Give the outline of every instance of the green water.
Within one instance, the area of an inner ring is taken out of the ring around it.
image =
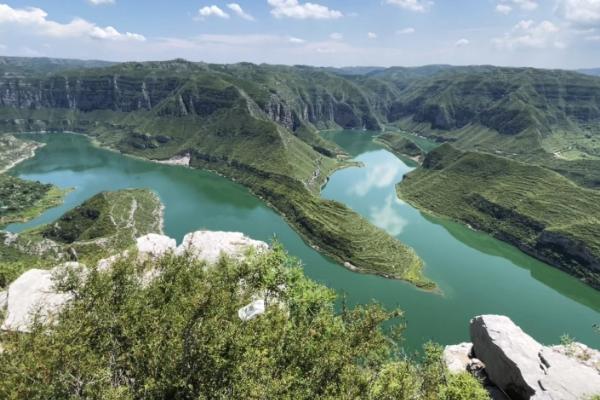
[[[394,186],[412,167],[372,142],[368,135],[354,132],[340,132],[329,136],[366,166],[337,171],[324,190],[323,196],[341,201],[414,248],[426,263],[426,273],[440,285],[443,295],[422,292],[402,282],[353,273],[315,252],[274,212],[240,186],[223,178],[207,172],[146,162],[94,147],[82,136],[63,134],[31,136],[48,144],[34,157],[17,166],[11,173],[22,177],[74,188],[62,206],[52,209],[29,223],[9,226],[15,232],[53,220],[99,191],[127,188],[149,188],[157,193],[165,205],[165,232],[180,241],[186,232],[200,229],[240,231],[256,239],[269,240],[276,235],[291,254],[301,259],[309,276],[346,295],[348,304],[363,304],[376,300],[389,307],[401,307],[405,312],[408,328],[405,334],[407,348],[414,349],[430,339],[446,344],[468,340],[468,320],[476,314],[496,313],[509,315],[528,332],[543,343],[556,343],[564,332],[585,343],[600,349],[600,334],[595,333],[592,326],[600,321],[600,294],[567,275],[527,256],[510,246],[456,224],[424,216],[420,212],[396,199]]]

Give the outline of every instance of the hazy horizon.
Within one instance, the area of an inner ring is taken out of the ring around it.
[[[315,0],[311,2],[303,0],[213,0],[164,2],[149,0],[142,5],[132,0],[74,0],[67,3],[47,0],[15,0],[0,3],[0,55],[13,56],[109,60],[114,62],[133,61],[157,61],[181,58],[196,62],[223,63],[249,62],[288,65],[341,66],[417,66],[446,64],[460,66],[469,65],[577,69],[600,67],[600,0],[462,0],[458,1],[436,0]]]

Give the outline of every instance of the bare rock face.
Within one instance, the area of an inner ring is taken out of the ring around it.
[[[243,321],[248,321],[253,319],[265,313],[266,309],[265,299],[260,298],[255,300],[249,304],[243,307],[238,310],[238,317]]]
[[[139,257],[143,259],[149,258],[154,259],[159,258],[169,252],[174,252],[176,248],[176,241],[170,237],[158,234],[149,234],[136,239],[136,245]]]
[[[0,292],[0,311],[4,309],[7,305],[7,298],[8,294],[7,291],[4,291]]]
[[[513,400],[571,400],[586,399],[600,392],[600,375],[598,371],[566,355],[543,346],[524,332],[507,317],[494,315],[483,315],[471,320],[470,331],[474,349],[474,355],[485,363],[485,371],[490,380]]]
[[[443,353],[443,358],[446,365],[450,373],[456,374],[461,373],[466,371],[469,364],[471,360],[470,356],[471,357],[473,346],[471,343],[460,343],[462,344],[446,346]]]
[[[54,272],[57,272],[57,268],[64,268],[64,265],[51,270],[32,269],[22,274],[18,279],[11,283],[7,291],[7,315],[0,329],[10,331],[28,332],[33,322],[33,317],[36,312],[42,323],[48,323],[52,321],[52,317],[73,297],[67,293],[60,293],[55,287],[55,283],[53,277]]]
[[[177,255],[187,254],[200,260],[205,260],[208,264],[213,264],[217,262],[223,253],[224,254],[235,259],[242,259],[249,249],[253,248],[259,251],[264,251],[268,249],[268,245],[261,241],[253,240],[238,232],[224,232],[198,231],[184,236],[183,242],[176,250]]]

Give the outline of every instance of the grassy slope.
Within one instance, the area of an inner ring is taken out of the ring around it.
[[[14,236],[6,233],[0,233],[0,287],[4,286],[25,270],[33,268],[46,268],[54,265],[58,262],[72,259],[75,253],[78,260],[93,265],[99,259],[119,252],[134,244],[136,238],[149,233],[162,233],[162,206],[157,196],[146,190],[136,189],[100,193],[64,215],[52,223]]]
[[[38,216],[44,211],[61,203],[66,192],[52,185],[31,181],[27,181],[4,174],[3,172],[23,160],[32,156],[39,144],[29,141],[25,141],[9,135],[0,137],[0,228],[9,224],[17,222],[24,222]]]
[[[419,147],[416,143],[402,134],[393,132],[387,132],[375,138],[375,141],[384,145],[385,146],[398,156],[407,156],[416,160],[421,161],[425,153],[425,151]]]
[[[402,74],[395,74],[393,69],[377,73],[374,79],[394,82],[399,87],[400,93],[395,101],[388,106],[387,119],[397,126],[445,141],[451,141],[457,148],[501,154],[517,160],[548,167],[584,185],[591,187],[600,187],[600,93],[600,79],[568,71],[531,69],[527,68],[502,68],[487,66],[443,69],[429,76],[409,80]]]
[[[600,287],[600,218],[600,193],[579,187],[560,175],[550,170],[513,161],[509,159],[488,154],[459,151],[449,145],[444,145],[429,154],[420,168],[411,173],[398,186],[398,193],[401,198],[426,211],[451,218],[468,224],[518,246],[528,253],[565,270],[595,287]]]
[[[180,154],[191,154],[193,166],[215,170],[224,175],[238,180],[266,200],[286,217],[303,238],[342,263],[348,262],[363,271],[404,279],[423,287],[433,287],[421,274],[422,263],[413,251],[345,206],[320,199],[319,192],[330,173],[345,164],[335,159],[336,147],[317,136],[314,123],[298,117],[305,106],[316,116],[323,111],[317,104],[321,95],[331,102],[331,107],[339,107],[345,117],[332,122],[362,125],[368,122],[368,105],[356,86],[334,75],[320,72],[315,78],[312,70],[298,72],[294,69],[285,67],[258,67],[249,65],[213,66],[176,61],[169,63],[127,64],[101,69],[69,72],[55,78],[54,88],[64,85],[65,78],[72,80],[72,85],[81,80],[81,91],[75,95],[78,107],[86,112],[64,108],[0,108],[0,130],[73,130],[93,136],[101,143],[127,153],[151,159],[167,159]],[[314,79],[323,80],[324,86],[319,94],[311,92]],[[148,110],[138,110],[137,105],[147,100],[153,106]],[[142,84],[154,92],[144,97]],[[377,241],[367,241],[367,237],[377,237]],[[122,111],[114,110],[116,103]],[[118,91],[113,84],[116,78]]]

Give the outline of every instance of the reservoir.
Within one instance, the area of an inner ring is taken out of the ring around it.
[[[98,192],[132,188],[147,188],[158,194],[165,206],[165,233],[180,241],[187,232],[203,229],[242,232],[255,239],[270,241],[275,238],[283,244],[290,254],[300,259],[308,276],[342,294],[349,305],[379,302],[389,308],[400,307],[405,313],[405,345],[408,350],[415,350],[428,340],[449,344],[468,341],[468,319],[479,314],[504,314],[510,317],[527,332],[545,344],[557,343],[565,332],[579,341],[600,349],[600,334],[592,327],[600,322],[600,293],[562,272],[530,257],[509,245],[458,224],[426,215],[395,197],[395,186],[415,165],[408,160],[402,160],[373,142],[370,133],[344,131],[325,134],[365,166],[336,171],[323,191],[321,196],[343,202],[372,222],[415,249],[425,263],[425,274],[439,285],[442,294],[424,292],[404,282],[351,272],[306,245],[281,217],[242,186],[209,172],[159,164],[137,159],[96,147],[85,136],[70,134],[33,135],[27,137],[47,143],[33,158],[25,161],[9,172],[16,176],[72,189],[63,204],[26,223],[9,225],[6,230],[17,232],[52,221]]]

